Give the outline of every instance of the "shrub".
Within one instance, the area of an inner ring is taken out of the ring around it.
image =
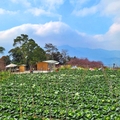
[[[7,78],[11,76],[11,75],[10,71],[0,71],[0,81],[5,80]]]

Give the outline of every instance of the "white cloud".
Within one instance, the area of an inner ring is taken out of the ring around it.
[[[109,34],[114,35],[115,34],[119,34],[120,32],[120,23],[114,23],[110,28],[108,32],[106,33]]]
[[[18,0],[9,0],[13,3],[18,3]]]
[[[64,0],[41,0],[42,3],[44,7],[51,11],[52,10],[54,10],[64,3]]]
[[[81,6],[90,1],[91,0],[70,0],[70,3],[74,6],[75,6],[76,9],[80,8]]]
[[[40,36],[48,36],[52,34],[55,35],[53,34],[57,35],[60,35],[62,33],[67,32],[65,31],[70,30],[70,27],[67,25],[61,22],[51,22],[47,23],[38,27],[40,28],[36,30],[36,34]]]
[[[35,16],[37,17],[40,16],[44,15],[45,16],[49,17],[58,18],[58,20],[61,20],[62,18],[62,16],[57,13],[56,9],[60,7],[59,6],[63,4],[64,2],[64,0],[41,0],[39,1],[35,0],[31,2],[31,6],[30,7],[26,9],[24,13],[30,13]]]
[[[51,22],[47,23],[42,25],[43,24],[23,24],[23,25],[12,28],[5,31],[1,31],[0,34],[0,40],[1,46],[5,46],[5,48],[8,48],[8,43],[10,47],[12,47],[13,41],[18,35],[23,34],[28,34],[30,38],[34,39],[40,46],[44,46],[46,42],[47,43],[52,43],[56,45],[61,45],[68,44],[72,46],[73,45],[73,41],[76,41],[76,44],[74,44],[75,46],[78,45],[78,41],[80,44],[79,38],[80,40],[82,36],[81,36],[76,32],[69,27],[69,26],[64,23],[60,22]],[[9,39],[8,37],[9,35]]]
[[[74,14],[78,16],[84,16],[90,14],[96,14],[94,13],[98,12],[102,14],[100,15],[109,16],[113,15],[118,16],[120,17],[120,1],[118,0],[100,0],[100,2],[96,5],[91,5],[91,7],[87,7],[87,3],[86,6],[83,4],[89,2],[89,0],[82,0],[80,3],[79,0],[77,0],[77,1],[76,3],[77,3],[76,6],[82,6],[78,8],[79,7],[75,7],[75,9],[73,11]],[[74,3],[73,1],[74,0],[71,0],[72,2],[73,3],[75,4],[75,2]]]
[[[97,49],[97,47],[107,49],[113,49],[120,50],[120,39],[119,41],[120,35],[120,0],[100,0],[99,3],[94,6],[93,5],[90,7],[84,6],[84,4],[79,4],[83,6],[79,9],[74,9],[73,14],[77,16],[85,16],[99,12],[102,17],[111,17],[113,20],[113,24],[110,26],[108,31],[104,34],[99,35],[99,34],[92,37],[93,36],[90,36],[94,39],[91,39],[92,45],[91,43],[91,47],[94,47],[94,45]],[[87,0],[85,0],[83,3],[87,2]]]
[[[0,8],[0,13],[1,15],[5,14],[9,14],[12,15],[18,13],[15,11],[11,11]]]
[[[64,3],[64,0],[11,0],[12,3],[19,4],[23,5],[24,7],[31,8],[37,7],[48,11],[56,10],[58,7]]]
[[[100,35],[95,35],[94,37],[100,45],[100,47],[105,48],[103,49],[116,50],[120,50],[120,39],[119,41],[120,35],[120,23],[115,23],[109,28],[108,32],[104,33],[106,34]]]
[[[120,1],[118,0],[101,0],[98,7],[99,7],[100,10],[103,15],[116,15],[114,16],[118,15],[117,16],[119,15],[120,17]]]
[[[18,35],[23,34],[27,34],[29,37],[30,38],[34,39],[40,46],[44,47],[45,43],[52,43],[57,46],[62,45],[69,45],[75,47],[84,47],[95,48],[99,48],[115,50],[120,50],[120,40],[117,38],[120,38],[120,24],[117,23],[112,25],[107,33],[102,35],[89,36],[89,35],[82,33],[81,33],[70,28],[67,24],[60,22],[49,22],[45,24],[25,24],[0,32],[0,42],[1,46],[2,46],[8,49],[8,48],[11,49],[12,47],[13,41]],[[8,46],[9,43],[9,48]]]
[[[32,8],[30,9],[29,9],[25,12],[29,12],[36,16],[45,15],[50,15],[51,13],[46,11],[43,9],[36,8]]]
[[[30,8],[32,9],[28,9],[25,13],[28,13],[29,12],[35,16],[45,15],[51,17],[58,17],[60,21],[61,19],[61,15],[57,14],[54,13],[40,8]]]
[[[94,14],[99,10],[97,8],[99,7],[96,5],[91,6],[87,6],[87,2],[88,3],[91,1],[89,0],[75,0],[77,1],[73,0],[70,0],[70,2],[74,7],[74,9],[72,13],[73,14],[77,16],[86,16],[90,14]]]
[[[53,12],[42,9],[38,8],[31,8],[26,11],[24,12],[26,13],[30,13],[35,16],[37,17],[40,16],[45,16],[53,18],[58,18],[59,21],[61,21],[62,17],[61,15],[54,13]]]
[[[12,3],[16,4],[20,4],[26,7],[30,7],[31,5],[30,1],[29,3],[28,0],[11,0]]]
[[[8,46],[8,42],[10,46],[13,42],[13,38],[14,40],[18,35],[23,34],[31,34],[29,33],[34,32],[35,25],[28,24],[25,24],[15,27],[12,28],[4,31],[0,31],[0,43],[5,45]]]
[[[78,11],[76,10],[75,10],[71,13],[77,16],[85,16],[91,14],[93,14],[97,12],[97,6],[93,6],[89,8],[84,8]]]

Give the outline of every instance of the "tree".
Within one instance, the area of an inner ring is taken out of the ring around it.
[[[14,43],[13,44],[14,48],[9,51],[10,55],[13,57],[13,61],[18,63],[19,64],[26,64],[30,66],[31,69],[32,65],[36,64],[36,62],[45,60],[46,59],[46,55],[44,50],[32,39],[30,39],[29,40],[28,35],[24,34],[20,34],[22,35],[15,38],[17,39],[14,39]]]
[[[44,51],[46,51],[47,59],[52,59],[57,61],[61,64],[65,64],[69,59],[70,57],[68,55],[67,50],[64,50],[64,48],[61,52],[59,51],[58,51],[57,47],[51,43],[45,44],[45,47],[43,48],[47,49]]]
[[[46,59],[45,52],[42,48],[37,45],[37,43],[34,43],[36,42],[32,39],[31,39],[27,42],[28,43],[23,45],[24,57],[27,59],[25,59],[27,63],[28,61],[29,65],[37,64],[36,63],[36,62],[45,60]]]
[[[4,53],[2,52],[5,51],[5,48],[0,46],[0,53]]]
[[[60,52],[58,51],[56,52],[54,52],[53,55],[54,60],[59,61],[57,62],[61,63],[62,56]]]
[[[61,56],[61,63],[64,64],[68,61],[70,57],[69,58],[68,51],[63,49],[62,48],[61,54],[62,58]]]
[[[11,54],[9,55],[12,56],[12,62],[17,64],[17,63],[21,64],[25,63],[24,62],[23,54],[20,48],[18,47],[16,47],[12,49],[7,53]]]
[[[46,49],[47,59],[54,59],[55,61],[54,56],[58,51],[59,50],[55,47],[57,46],[55,46],[51,43],[45,44],[45,47],[44,48]]]
[[[8,55],[6,56],[2,56],[1,60],[3,60],[5,65],[10,64],[11,61],[9,56]]]
[[[104,65],[103,64],[101,61],[89,61],[87,58],[83,59],[75,58],[71,58],[69,62],[66,63],[73,66],[79,66],[85,68],[89,68],[87,67],[92,68],[99,68]]]

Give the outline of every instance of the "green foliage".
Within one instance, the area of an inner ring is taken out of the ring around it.
[[[56,46],[52,45],[54,44],[49,43],[44,45],[46,46],[44,48],[46,49],[46,53],[48,56],[47,55],[48,59],[52,59],[55,60],[54,57],[55,57],[54,54],[58,52],[58,48],[57,50]]]
[[[69,70],[65,70],[57,72],[44,73],[24,74],[15,74],[12,76],[1,82],[1,96],[0,103],[1,101],[0,108],[0,119],[2,120],[19,119],[23,119],[54,120],[108,120],[119,120],[120,116],[120,75],[119,71],[103,71],[91,71],[83,70],[71,69]]]
[[[5,48],[0,46],[0,53],[4,53],[2,52],[5,51]]]
[[[16,48],[11,49],[9,52],[10,54],[13,58],[13,62],[19,64],[26,64],[32,66],[30,65],[36,64],[36,62],[45,60],[46,59],[45,55],[45,51],[32,39],[29,39],[28,36],[29,35],[21,34],[21,36],[19,36],[15,39],[14,40],[13,46]]]
[[[22,50],[18,47],[16,47],[12,49],[9,51],[10,56],[12,56],[12,62],[16,63],[17,64],[23,64],[24,63],[24,59],[22,54]]]
[[[58,69],[63,70],[67,70],[71,69],[71,65],[63,65]]]
[[[10,71],[0,71],[0,81],[8,79],[11,75]]]
[[[47,60],[48,59],[50,59],[58,61],[60,64],[64,64],[68,61],[69,57],[67,53],[67,50],[64,50],[60,51],[62,52],[58,51],[57,47],[50,43],[44,45],[46,46],[44,47],[46,51]]]

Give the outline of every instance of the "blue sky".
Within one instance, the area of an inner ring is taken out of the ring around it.
[[[64,45],[68,45],[74,47],[86,47],[95,49],[96,48],[100,48],[110,50],[120,50],[120,0],[1,0],[0,3],[0,46],[4,46],[7,51],[11,49],[13,46],[12,47],[13,41],[14,39],[21,34],[28,34],[29,38],[31,38],[35,40],[41,47],[44,47],[45,43],[52,43],[52,44],[57,46]]]

